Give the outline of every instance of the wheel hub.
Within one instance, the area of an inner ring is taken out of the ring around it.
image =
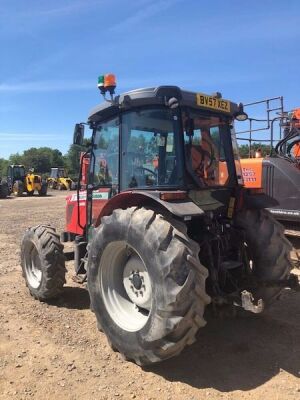
[[[132,277],[129,277],[129,281],[130,279],[131,281],[132,282],[135,289],[140,290],[142,286],[143,282],[143,276],[142,278],[138,272],[132,275]]]
[[[29,285],[35,289],[39,287],[41,283],[42,277],[41,262],[36,248],[33,246],[31,250],[30,258],[29,256],[25,261],[25,271]]]
[[[131,247],[124,241],[115,241],[106,246],[102,255],[99,268],[100,287],[104,303],[107,311],[114,322],[123,329],[129,332],[135,332],[141,329],[147,322],[151,311],[152,301],[152,291],[150,277],[146,266],[143,261],[142,257]]]
[[[132,255],[127,262],[124,269],[123,276],[123,284],[126,292],[131,301],[138,307],[148,310],[151,308],[151,304],[152,292],[150,280],[148,272],[141,259],[136,255]]]

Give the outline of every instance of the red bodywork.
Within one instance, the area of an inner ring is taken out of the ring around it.
[[[77,193],[67,196],[66,201],[66,232],[75,233],[73,234],[81,235],[85,232],[82,227],[85,227],[86,223],[86,191],[79,191],[79,222],[78,219],[78,210]],[[97,220],[97,218],[100,214],[103,208],[107,203],[109,201],[111,189],[103,188],[93,192],[93,207],[92,211],[93,217],[93,221]]]
[[[81,235],[84,233],[84,229],[86,225],[86,190],[85,190],[88,180],[88,174],[90,159],[90,157],[86,155],[84,158],[84,151],[80,155],[80,162],[82,166],[82,171],[81,175],[80,186],[83,190],[80,190],[79,195],[79,204],[77,198],[77,193],[67,196],[66,201],[66,232],[72,233],[77,235]],[[111,196],[111,190],[107,188],[103,188],[93,192],[93,221],[96,220],[99,215]],[[79,205],[79,213],[78,210],[78,203]]]

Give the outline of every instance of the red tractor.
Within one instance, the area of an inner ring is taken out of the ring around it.
[[[197,330],[205,325],[204,308],[211,302],[217,305],[230,304],[257,313],[277,298],[284,287],[298,287],[298,280],[291,273],[290,244],[283,234],[283,228],[265,208],[270,206],[274,200],[265,194],[244,188],[233,125],[234,119],[243,120],[247,117],[242,106],[223,99],[219,93],[211,95],[189,92],[174,86],[163,86],[131,91],[113,98],[115,83],[112,74],[98,80],[102,94],[111,93],[110,99],[95,108],[88,117],[88,125],[92,131],[90,147],[81,159],[81,176],[83,165],[88,165],[87,188],[67,197],[66,230],[61,236],[62,241],[74,241],[75,272],[87,280],[92,310],[95,314],[99,329],[105,333],[112,348],[140,365],[152,364],[177,355],[188,345],[194,342]],[[65,280],[65,260],[62,243],[53,226],[40,225],[27,230],[23,238],[21,256],[23,272],[30,293],[39,300],[46,301],[61,294]],[[75,125],[74,143],[82,145],[84,128],[84,123]]]

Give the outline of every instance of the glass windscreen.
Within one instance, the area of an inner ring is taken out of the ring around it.
[[[185,144],[185,154],[187,166],[194,179],[202,186],[224,186],[228,181],[228,166],[225,153],[224,140],[225,137],[229,138],[230,133],[228,121],[222,119],[222,117],[207,115],[205,113],[189,110],[183,113],[184,140]]]
[[[63,168],[59,168],[61,169],[58,169],[58,176],[59,178],[63,178],[67,177],[65,170]]]
[[[25,170],[24,166],[14,166],[13,169],[13,177],[15,180],[22,179],[24,178],[25,174]]]
[[[174,118],[169,109],[159,108],[152,108],[125,113],[122,117],[122,189],[140,187],[165,186],[174,186],[179,184],[176,157],[176,143],[174,131]]]

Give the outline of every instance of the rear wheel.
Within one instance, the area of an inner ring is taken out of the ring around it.
[[[248,256],[251,262],[251,271],[257,282],[257,287],[251,291],[256,300],[262,299],[266,305],[271,304],[279,295],[282,290],[280,287],[268,287],[263,282],[260,286],[259,281],[268,281],[284,280],[288,278],[292,267],[290,256],[291,245],[284,235],[284,228],[267,210],[246,210],[238,214],[236,221],[237,226],[245,232],[245,238]]]
[[[57,235],[55,229],[50,226],[44,225],[40,225],[29,229],[25,233],[22,241],[21,250],[21,264],[24,277],[29,290],[32,296],[42,301],[57,297],[62,291],[65,280],[65,258],[63,252],[63,246],[60,242],[59,235]]]
[[[9,188],[7,182],[3,182],[1,183],[0,184],[0,198],[6,198],[9,194]]]
[[[149,210],[132,207],[125,210],[115,210],[112,215],[102,218],[101,225],[97,228],[89,248],[88,273],[88,286],[92,308],[95,313],[99,327],[105,332],[112,347],[122,353],[126,359],[133,360],[141,366],[161,361],[179,354],[185,346],[194,342],[196,331],[205,324],[203,317],[205,305],[211,301],[205,290],[205,282],[208,272],[200,263],[198,258],[199,246],[187,236],[185,225],[176,221],[169,222],[161,215]]]

